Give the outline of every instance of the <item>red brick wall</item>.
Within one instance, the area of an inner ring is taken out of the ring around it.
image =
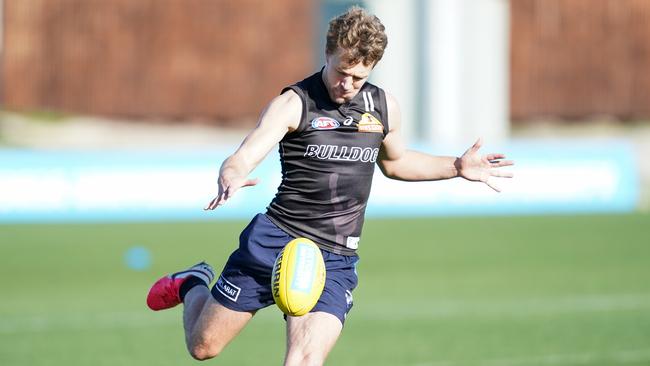
[[[301,78],[314,69],[314,40],[316,9],[314,1],[295,0],[5,0],[5,29],[3,102],[10,109],[53,109],[67,112],[125,117],[176,119],[195,118],[234,123],[253,121],[267,102],[284,86]]]
[[[264,105],[281,87],[302,77],[314,69],[314,37],[317,3],[313,0],[4,0],[5,25],[1,88],[2,104],[11,109],[52,109],[67,112],[126,117],[176,119],[196,118],[233,123],[252,123]],[[551,117],[581,119],[608,114],[623,119],[650,118],[650,0],[511,0],[511,116],[517,120]]]
[[[511,0],[511,113],[513,118],[521,120],[542,117],[556,117],[570,119],[582,119],[602,115],[607,115],[625,119],[650,118],[650,0]]]

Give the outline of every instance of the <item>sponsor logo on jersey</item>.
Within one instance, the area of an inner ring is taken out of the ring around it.
[[[360,237],[348,237],[346,242],[346,246],[351,249],[355,250],[358,249],[359,245]]]
[[[350,161],[358,161],[371,163],[375,163],[379,152],[379,148],[375,148],[365,147],[367,148],[332,145],[313,145],[311,144],[307,146],[304,156],[307,157],[323,160]]]
[[[241,291],[240,287],[236,286],[227,280],[222,276],[220,276],[216,283],[217,290],[221,293],[227,298],[234,302],[237,302],[238,297]]]
[[[384,132],[384,128],[381,122],[375,117],[369,113],[364,113],[361,118],[360,122],[358,124],[358,132],[373,132],[382,133]]]
[[[353,117],[351,116],[347,116],[343,123],[346,126],[350,126],[354,121]]]
[[[332,118],[328,117],[316,117],[318,118],[314,118],[311,122],[312,128],[320,130],[330,130],[338,128],[341,124],[336,120]]]

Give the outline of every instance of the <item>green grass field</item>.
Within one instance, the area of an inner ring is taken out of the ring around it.
[[[462,218],[397,220],[370,220],[366,225],[360,251],[359,287],[355,292],[355,303],[342,336],[327,363],[331,365],[398,365],[423,366],[508,365],[650,365],[650,215]],[[74,225],[0,225],[0,365],[196,365],[184,350],[180,308],[158,313],[148,312],[144,300],[148,287],[159,276],[205,258],[219,270],[236,244],[237,237],[245,222],[219,223],[94,224]],[[284,351],[284,323],[278,309],[271,307],[258,313],[250,325],[217,360],[207,362],[224,365],[280,365]],[[127,248],[138,245],[151,249],[154,266],[143,273],[127,269],[122,258]]]

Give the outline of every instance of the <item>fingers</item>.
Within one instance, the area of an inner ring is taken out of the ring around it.
[[[502,190],[489,179],[485,181],[485,184],[489,186],[491,188],[498,193],[502,192],[500,191]]]
[[[496,153],[493,153],[486,155],[487,160],[491,161],[495,160],[504,159],[505,157],[505,155],[504,154]]]
[[[211,200],[209,204],[204,207],[204,210],[213,210],[222,205],[226,202],[229,197],[227,196],[225,192],[221,194],[220,194],[212,200]]]
[[[490,172],[490,176],[504,178],[513,178],[514,176],[515,175],[511,172],[501,171],[493,170],[491,171]]]
[[[498,185],[494,184],[492,177],[505,178],[514,178],[514,173],[510,172],[498,170],[489,170],[489,177],[483,182],[496,192],[499,193],[501,192],[501,188]],[[503,162],[492,163],[492,167],[496,167],[513,165],[513,162],[509,161],[501,161]]]
[[[259,183],[259,179],[257,178],[253,179],[246,180],[242,186],[243,187],[253,186],[258,184]]]
[[[254,178],[256,179],[251,179],[245,180],[242,184],[238,186],[234,185],[228,186],[225,190],[225,195],[224,193],[225,198],[224,201],[230,198],[234,195],[237,190],[243,187],[247,187],[257,185],[259,182],[259,178]]]
[[[492,153],[484,156],[483,161],[487,160],[489,163],[489,173],[488,179],[481,179],[484,183],[496,192],[502,192],[499,186],[493,183],[492,177],[505,178],[513,178],[514,174],[511,172],[497,170],[493,170],[493,168],[500,168],[514,165],[514,161],[510,160],[501,160],[506,158],[505,154],[497,153]],[[477,153],[482,146],[483,142],[482,138],[478,138],[476,142],[470,147],[466,153]],[[483,168],[487,168],[484,164]]]
[[[490,160],[490,167],[492,168],[496,168],[501,167],[510,166],[514,165],[514,161],[508,160],[498,161],[494,161]]]
[[[222,201],[221,200],[221,204],[225,203],[225,201],[229,199],[233,196],[237,189],[232,186],[230,186],[225,188]]]
[[[482,138],[479,138],[473,145],[464,152],[463,156],[473,155],[476,154],[482,145]]]
[[[471,150],[474,152],[478,151],[481,147],[483,143],[483,142],[482,138],[478,138],[476,142],[474,144],[470,149]]]
[[[221,199],[221,194],[210,201],[206,207],[204,207],[204,210],[214,210],[218,205],[218,203]]]
[[[256,178],[254,179],[245,180],[240,186],[230,185],[223,188],[222,189],[220,185],[220,192],[209,204],[204,207],[204,210],[213,210],[218,207],[226,203],[226,201],[232,197],[239,188],[257,185],[259,183],[259,179]]]

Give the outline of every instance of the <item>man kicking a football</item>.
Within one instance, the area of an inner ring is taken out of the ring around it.
[[[148,294],[147,303],[154,310],[163,310],[184,303],[183,320],[187,347],[191,355],[198,360],[213,358],[238,334],[258,310],[272,304],[271,281],[272,266],[276,256],[288,242],[297,237],[310,238],[321,248],[327,271],[325,287],[319,301],[309,314],[299,317],[287,317],[287,348],[284,365],[322,365],[339,337],[347,314],[352,306],[352,292],[357,284],[355,267],[366,205],[376,162],[386,177],[408,181],[430,181],[459,177],[483,183],[498,191],[492,177],[512,177],[511,173],[494,169],[514,164],[500,154],[479,155],[480,139],[460,157],[434,156],[406,149],[401,132],[401,115],[395,98],[367,80],[375,65],[380,61],[387,43],[384,27],[376,17],[357,7],[353,7],[330,22],[326,46],[326,62],[322,70],[283,90],[263,111],[256,127],[245,139],[235,153],[222,162],[218,180],[218,194],[205,209],[212,210],[226,203],[241,188],[257,184],[257,180],[248,178],[249,174],[278,142],[283,176],[277,194],[264,213],[256,216],[241,234],[239,248],[233,252],[212,289],[207,288],[214,278],[213,269],[206,263],[200,263],[188,269],[162,278],[155,283]]]

